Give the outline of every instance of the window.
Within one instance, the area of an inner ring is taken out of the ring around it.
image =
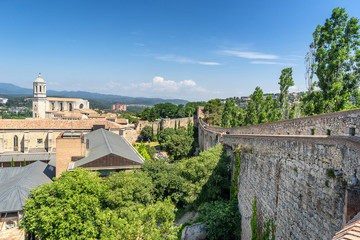
[[[14,151],[18,151],[18,137],[16,134],[14,137]]]
[[[83,109],[84,105],[82,104],[80,104],[79,108],[82,109]]]
[[[355,136],[355,127],[351,127],[350,129],[349,127],[349,135],[351,136]]]
[[[37,139],[37,143],[40,144],[44,143],[43,142],[43,139]]]

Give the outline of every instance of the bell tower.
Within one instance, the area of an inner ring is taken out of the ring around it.
[[[40,72],[37,78],[33,83],[33,118],[36,119],[42,119],[46,118],[45,114],[46,108],[46,83],[41,77],[41,76]]]

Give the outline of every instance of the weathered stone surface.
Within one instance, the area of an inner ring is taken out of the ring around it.
[[[206,238],[206,224],[204,223],[199,223],[190,226],[186,226],[183,230],[181,239],[184,240],[205,240]]]
[[[238,197],[239,203],[239,210],[242,216],[242,239],[251,239],[251,220],[253,200],[256,196],[258,217],[261,227],[267,219],[275,219],[276,232],[275,233],[276,239],[331,239],[333,235],[343,227],[343,222],[345,202],[345,186],[350,184],[355,168],[360,172],[360,138],[348,135],[349,128],[355,128],[355,135],[359,134],[360,110],[353,110],[344,112],[321,115],[313,117],[278,122],[233,129],[206,127],[199,120],[199,143],[202,151],[221,143],[228,147],[227,153],[231,155],[236,146],[244,149],[241,154],[241,170],[238,177],[239,189]],[[330,168],[342,173],[334,178],[327,176],[326,172]],[[311,128],[316,128],[321,135],[311,136]],[[331,136],[326,135],[326,129],[331,129]]]

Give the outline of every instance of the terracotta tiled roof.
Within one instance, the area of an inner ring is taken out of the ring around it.
[[[87,116],[90,118],[106,118],[106,115],[104,115],[96,113],[91,113]]]
[[[0,130],[13,129],[25,129],[23,130],[39,129],[92,129],[94,124],[99,125],[105,125],[105,129],[114,128],[120,128],[123,127],[114,122],[108,121],[104,119],[95,119],[73,120],[62,120],[40,119],[27,119],[23,120],[15,119],[0,119]]]
[[[82,100],[84,99],[74,98],[67,98],[51,97],[47,97],[47,100],[50,101],[77,101]]]
[[[353,240],[360,239],[360,213],[358,213],[343,229],[336,233],[336,234],[333,238],[333,240],[349,240],[349,239]]]
[[[116,123],[123,124],[127,124],[128,122],[128,120],[123,118],[120,118],[116,120]]]
[[[96,113],[96,111],[91,109],[77,109],[74,111],[79,111],[81,113],[87,113],[91,114],[92,113]]]

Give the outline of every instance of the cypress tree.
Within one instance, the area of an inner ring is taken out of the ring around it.
[[[151,141],[154,141],[154,132],[153,123],[152,125],[152,130]]]
[[[158,124],[157,133],[157,141],[159,141],[160,131],[160,123]]]
[[[180,128],[180,119],[178,123],[178,128]]]
[[[15,167],[14,160],[12,156],[11,167]]]
[[[24,157],[23,167],[24,166],[26,166],[26,162]]]
[[[174,129],[177,130],[177,124],[175,119],[175,125]]]
[[[254,240],[258,240],[258,235],[257,218],[257,210],[256,201],[256,197],[254,197],[253,205],[253,209],[252,209],[253,211],[251,221],[252,238],[250,239]]]

